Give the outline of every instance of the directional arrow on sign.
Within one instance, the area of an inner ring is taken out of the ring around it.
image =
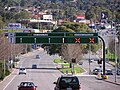
[[[108,12],[101,12],[101,19],[107,19],[108,17]]]

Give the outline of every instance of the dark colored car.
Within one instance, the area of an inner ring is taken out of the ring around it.
[[[120,75],[120,68],[118,68],[117,71],[117,75]]]
[[[100,73],[102,74],[102,70],[99,68],[95,68],[93,71],[94,76],[95,75],[99,75],[97,74]]]
[[[81,84],[79,82],[78,78],[75,76],[62,76],[58,78],[57,82],[55,82],[53,83],[57,85],[55,87],[54,90],[83,90],[81,88]]]
[[[33,64],[32,67],[32,69],[37,69],[37,65],[35,64]]]
[[[21,82],[19,86],[18,85],[18,90],[36,90],[37,86],[35,86],[33,82]]]
[[[39,59],[40,58],[39,55],[36,55],[36,59]]]
[[[105,71],[106,75],[113,75],[113,73],[111,69],[108,69]]]

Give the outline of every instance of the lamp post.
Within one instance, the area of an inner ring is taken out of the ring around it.
[[[91,58],[90,55],[91,49],[91,45],[89,43],[89,75],[91,73],[90,64],[91,60],[90,62]]]
[[[115,41],[115,82],[117,81],[117,77],[116,79],[117,73],[117,56],[116,43],[118,42],[118,38],[116,36],[116,30],[115,28],[115,33],[114,37]]]

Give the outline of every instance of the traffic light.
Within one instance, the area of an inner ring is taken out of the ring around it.
[[[76,63],[76,58],[72,58],[72,63]]]
[[[98,64],[102,64],[102,60],[98,60]]]
[[[105,53],[108,54],[108,50],[106,48]]]

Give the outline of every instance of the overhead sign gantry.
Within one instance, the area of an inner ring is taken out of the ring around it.
[[[94,44],[98,43],[98,33],[76,33],[60,32],[54,32],[50,33],[14,33],[14,40],[15,38],[14,42],[15,41],[14,43],[19,44],[30,44],[34,43],[49,44]]]
[[[51,33],[9,33],[8,38],[9,36],[9,41],[10,43],[21,44],[30,44],[34,43],[35,44],[39,43],[44,44],[97,44],[98,42],[98,37],[102,40],[103,44],[103,75],[105,75],[105,43],[102,37],[98,36],[98,33],[77,33],[61,32],[53,32]]]

